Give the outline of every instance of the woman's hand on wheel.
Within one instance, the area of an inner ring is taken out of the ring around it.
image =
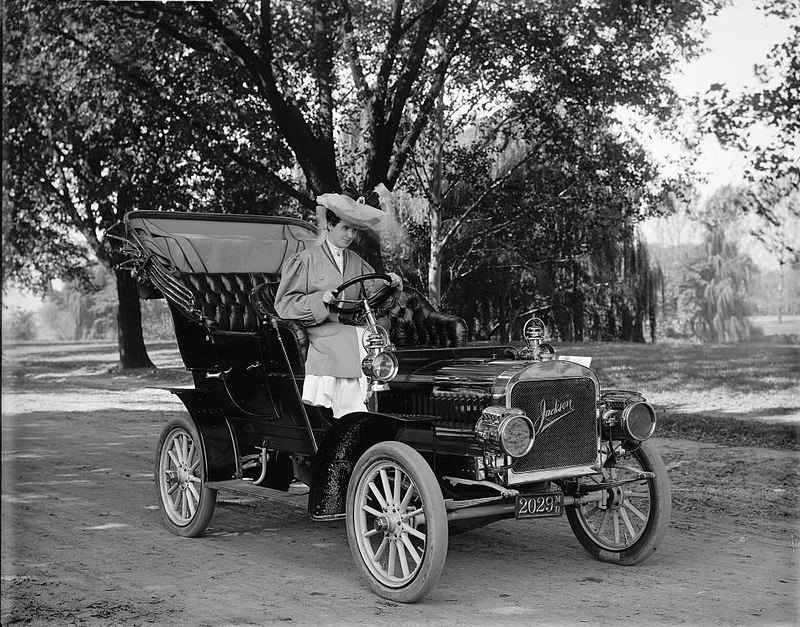
[[[332,291],[328,290],[323,293],[322,298],[323,303],[327,305],[335,301],[336,300]]]
[[[391,279],[391,284],[389,285],[393,288],[398,288],[402,291],[403,284],[402,279],[398,274],[389,271],[388,275]]]

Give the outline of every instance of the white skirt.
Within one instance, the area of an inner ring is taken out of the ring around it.
[[[302,394],[302,401],[313,406],[328,407],[332,409],[334,418],[339,418],[352,412],[367,411],[366,400],[368,381],[366,375],[354,378],[335,377],[326,375],[312,375],[305,376]],[[361,327],[356,327],[358,345],[359,359],[363,359],[367,355],[362,342],[365,329]]]

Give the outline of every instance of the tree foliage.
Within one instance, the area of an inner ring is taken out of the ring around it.
[[[4,138],[4,175],[8,188],[4,233],[4,278],[43,290],[54,276],[91,284],[88,268],[94,258],[112,268],[119,259],[105,232],[132,208],[172,208],[190,194],[185,182],[190,173],[185,147],[187,134],[180,119],[153,108],[151,100],[135,88],[135,77],[124,77],[117,73],[113,56],[153,52],[153,42],[146,37],[121,38],[109,47],[110,61],[98,63],[92,48],[113,31],[114,24],[94,21],[92,14],[34,2],[16,2],[7,8],[6,59],[6,122]],[[126,273],[117,273],[118,297],[123,304],[118,311],[120,353],[122,366],[151,366],[141,336],[140,315],[133,282]]]
[[[724,84],[719,83],[712,85],[701,101],[705,122],[725,146],[735,147],[749,154],[750,169],[749,176],[755,180],[766,177],[775,180],[790,178],[797,184],[800,168],[800,25],[798,0],[758,0],[759,8],[765,15],[782,20],[789,28],[788,37],[773,47],[765,62],[753,68],[759,81],[759,87],[736,95]],[[770,131],[765,142],[759,128]],[[758,209],[767,212],[770,207],[765,204]]]
[[[431,243],[429,216],[401,206],[400,215],[419,214],[409,222],[409,275],[428,265],[435,244],[444,266],[443,304],[460,311],[483,310],[477,318],[486,329],[545,302],[556,303],[571,289],[583,298],[635,249],[632,222],[658,204],[658,176],[643,149],[621,135],[612,115],[619,106],[643,110],[668,125],[678,103],[668,84],[669,70],[679,58],[698,52],[703,18],[719,3],[689,0],[666,3],[610,3],[552,0],[479,3],[475,0],[420,0],[352,3],[345,0],[314,0],[309,3],[229,0],[201,3],[45,3],[40,0],[12,0],[7,7],[8,121],[6,132],[10,221],[4,221],[4,253],[9,277],[43,284],[51,275],[87,276],[87,256],[69,229],[80,231],[96,257],[110,266],[115,260],[104,231],[131,208],[311,214],[317,193],[339,190],[345,182],[368,188],[381,182],[434,200],[443,227]],[[447,137],[442,144],[443,188],[432,199],[429,155],[436,139],[428,131],[437,111],[447,118]],[[476,280],[492,292],[474,306],[468,301]],[[373,241],[364,251],[379,268],[382,262]],[[581,333],[575,312],[569,333]],[[577,300],[564,306],[577,313]]]
[[[2,310],[2,337],[4,341],[28,341],[36,339],[38,334],[38,330],[33,312],[17,307],[8,307],[4,306]]]
[[[606,7],[565,3],[515,3],[494,13],[488,8],[480,29],[470,33],[490,51],[481,66],[457,65],[446,82],[440,124],[424,134],[412,156],[414,179],[404,182],[428,201],[427,215],[414,222],[413,237],[429,235],[429,254],[414,256],[412,268],[428,268],[427,290],[432,299],[459,311],[494,311],[482,317],[486,329],[497,328],[490,320],[516,317],[546,300],[558,311],[571,310],[578,321],[578,301],[588,302],[601,257],[612,271],[630,250],[638,250],[632,224],[657,210],[670,188],[644,150],[622,134],[614,116],[621,105],[644,113],[668,126],[680,105],[667,80],[669,69],[682,57],[693,55],[699,43],[699,25],[710,6],[687,2],[675,6],[675,11],[645,10],[639,5]],[[555,277],[559,267],[583,267],[587,251],[604,250],[607,241],[617,242],[616,256],[596,255],[592,272],[581,270],[560,281],[539,281],[545,267]],[[489,301],[469,306],[476,281]],[[568,337],[582,336],[582,323],[559,326]],[[560,313],[558,319],[574,318]]]
[[[747,158],[746,178],[749,185],[744,209],[756,213],[763,224],[755,230],[755,235],[763,241],[775,256],[779,264],[796,263],[800,254],[800,233],[796,226],[800,217],[800,203],[797,199],[800,192],[800,16],[800,4],[795,0],[759,0],[758,5],[766,16],[779,19],[790,28],[786,39],[777,43],[769,53],[766,62],[753,67],[759,82],[758,87],[740,94],[733,93],[725,84],[714,84],[699,102],[706,129],[712,131],[724,146],[739,149]]]
[[[749,294],[749,288],[756,270],[749,256],[739,251],[737,243],[728,235],[735,230],[737,219],[741,217],[741,205],[747,198],[747,189],[728,185],[718,189],[697,213],[697,219],[705,227],[706,235],[704,244],[689,260],[680,285],[678,309],[685,325],[694,336],[703,341],[726,343],[736,343],[750,338],[750,326],[747,318],[752,310]]]
[[[679,308],[693,334],[700,340],[718,343],[736,343],[750,339],[750,326],[747,318],[751,312],[748,297],[748,286],[755,270],[749,258],[739,252],[737,244],[726,239],[724,229],[718,226],[709,231],[702,255],[689,264],[681,286],[681,302]]]

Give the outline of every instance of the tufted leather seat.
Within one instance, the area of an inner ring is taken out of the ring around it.
[[[184,273],[186,283],[193,293],[196,306],[200,309],[207,324],[219,331],[242,332],[253,332],[258,330],[259,325],[256,313],[250,301],[250,294],[255,287],[266,282],[273,282],[277,284],[278,276],[270,273]]]
[[[271,324],[273,319],[278,324],[296,367],[302,367],[306,359],[309,341],[305,327],[298,322],[279,318],[274,308],[274,296],[279,280],[279,275],[265,272],[257,273],[184,273],[183,277],[194,296],[195,304],[201,311],[206,325],[216,331],[237,332],[256,332],[263,323]],[[414,289],[407,287],[385,306],[379,321],[389,330],[391,340],[397,348],[445,348],[463,345],[468,339],[468,329],[463,319],[457,316],[438,312],[423,295]]]
[[[380,312],[379,322],[389,330],[391,340],[397,348],[443,348],[460,346],[468,341],[468,329],[464,320],[458,316],[437,312],[426,298],[412,288],[406,288],[388,304],[389,310]],[[307,354],[309,340],[305,327],[297,321],[280,319],[274,308],[274,295],[277,282],[269,281],[255,287],[250,295],[251,303],[259,318],[265,321],[275,320],[281,330],[282,335],[294,338],[290,345],[294,345],[299,356],[299,362],[304,365]]]
[[[397,297],[387,316],[390,338],[397,348],[419,348],[423,347],[444,348],[460,346],[468,341],[468,329],[464,319],[454,315],[438,312],[422,294],[413,288],[406,287]]]
[[[305,327],[297,321],[279,318],[274,307],[274,295],[278,283],[277,279],[256,286],[250,293],[249,298],[252,306],[261,321],[271,323],[274,319],[281,331],[282,336],[288,336],[293,339],[294,351],[287,346],[287,350],[297,353],[297,361],[304,366],[307,355],[309,340]]]

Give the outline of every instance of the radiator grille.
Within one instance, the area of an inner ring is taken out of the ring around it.
[[[524,381],[516,383],[511,390],[511,406],[523,409],[534,424],[537,434],[532,450],[513,465],[513,472],[518,473],[591,464],[597,460],[597,430],[595,388],[592,380],[585,378],[568,379]]]
[[[474,392],[473,393],[437,391],[431,394],[412,394],[411,399],[411,412],[415,414],[433,415],[439,418],[436,422],[437,427],[460,428],[472,429],[484,409],[491,401],[491,396],[487,394]]]

